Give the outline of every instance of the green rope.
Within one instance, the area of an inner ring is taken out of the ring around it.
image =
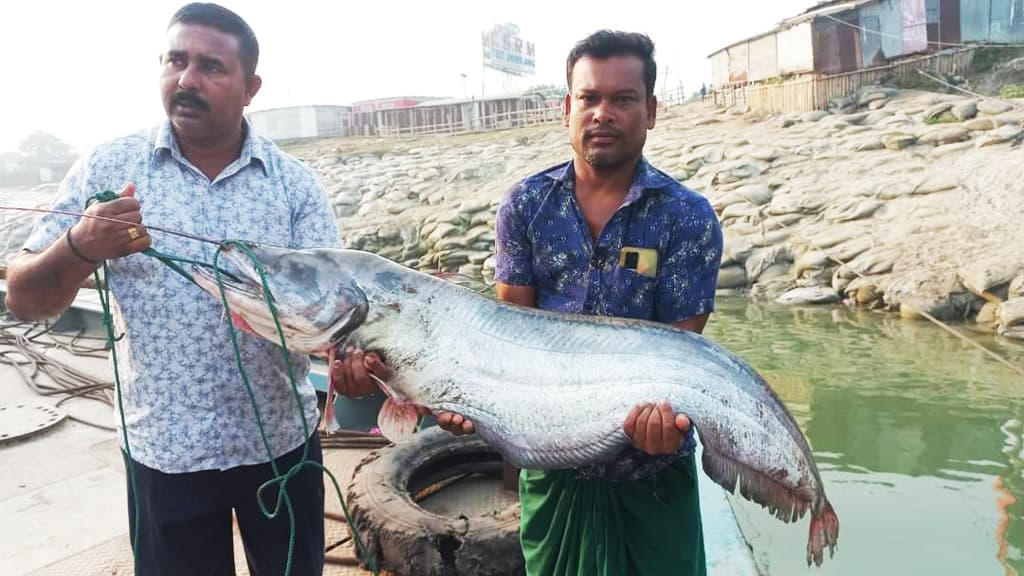
[[[135,520],[132,541],[134,573],[138,575],[137,555],[140,521],[140,505],[135,476],[134,461],[131,454],[123,405],[122,394],[122,387],[119,375],[119,368],[115,343],[122,338],[124,334],[114,337],[113,317],[110,311],[110,299],[109,288],[105,283],[101,283],[99,271],[102,267],[104,278],[108,278],[109,267],[105,259],[100,268],[94,269],[93,276],[94,284],[98,293],[103,312],[103,323],[107,336],[114,372],[116,398],[123,438],[124,448],[128,462],[128,473],[133,499],[134,516]]]
[[[141,253],[155,258],[163,263],[190,282],[196,284],[191,274],[178,265],[179,262],[201,266],[208,268],[213,268],[210,264],[196,260],[192,260],[163,253],[152,248],[148,248]],[[118,194],[112,191],[107,190],[89,198],[86,203],[86,208],[94,202],[107,202],[118,198]],[[234,278],[230,273],[226,273]]]
[[[194,278],[175,263],[189,263],[213,268],[226,315],[230,318],[231,310],[223,285],[222,274],[232,275],[219,267],[219,258],[225,248],[234,246],[250,258],[260,279],[266,301],[277,331],[283,358],[305,436],[301,460],[282,474],[278,467],[268,440],[256,398],[242,362],[242,356],[235,326],[229,321],[228,327],[237,366],[254,412],[257,428],[273,472],[274,477],[262,484],[257,491],[257,500],[261,511],[267,519],[274,519],[279,515],[283,504],[289,515],[289,544],[284,576],[290,575],[292,565],[295,539],[295,520],[293,507],[287,491],[287,483],[307,466],[318,469],[330,479],[352,533],[359,553],[366,560],[374,576],[379,574],[375,556],[370,554],[352,518],[335,475],[320,463],[308,459],[310,433],[279,317],[261,264],[246,243],[238,241],[226,241],[218,248],[212,265],[148,249],[142,253],[156,258],[195,284]],[[115,338],[109,300],[109,286],[100,283],[98,268],[93,275],[100,297],[114,369],[115,387],[126,453],[129,460],[129,479],[132,489],[136,521],[133,537],[133,553],[138,544],[140,504],[135,482],[133,462],[130,451],[123,407],[118,365],[114,343],[124,335]],[[264,500],[265,490],[278,485],[278,491],[273,507],[269,509]],[[114,192],[106,191],[89,200],[108,201],[118,197]],[[109,269],[106,259],[102,264],[104,278],[108,277]]]
[[[227,317],[231,315],[230,305],[224,290],[219,259],[225,247],[235,247],[249,257],[260,279],[266,301],[277,331],[281,349],[306,439],[304,446],[302,460],[282,475],[273,459],[253,391],[241,362],[241,354],[236,331],[229,322],[229,332],[234,350],[238,367],[253,407],[260,436],[269,457],[275,476],[260,486],[257,492],[258,502],[262,513],[268,518],[275,518],[280,512],[282,501],[288,509],[291,528],[288,559],[284,576],[290,575],[292,552],[294,544],[294,520],[290,500],[286,490],[287,482],[308,465],[319,469],[330,478],[348,523],[352,529],[359,552],[369,563],[374,574],[378,574],[374,558],[369,555],[368,551],[351,519],[349,511],[340,490],[340,486],[333,474],[319,463],[307,459],[310,433],[304,414],[302,403],[295,381],[288,351],[277,310],[267,283],[263,268],[256,257],[245,243],[236,241],[227,241],[215,254],[213,266],[222,301]],[[280,485],[273,510],[267,508],[264,502],[263,493],[273,485]]]
[[[155,258],[163,263],[177,273],[185,278],[189,281],[195,284],[193,277],[185,270],[178,265],[176,260],[186,263],[201,264],[201,263],[188,260],[174,258],[169,255],[157,251],[151,248],[148,248],[142,253]]]
[[[134,463],[129,445],[127,428],[123,406],[122,387],[119,375],[119,366],[115,343],[125,335],[114,336],[113,318],[110,305],[110,293],[109,286],[105,281],[101,281],[99,272],[102,268],[104,280],[109,277],[109,268],[107,260],[103,260],[100,267],[93,269],[93,276],[94,285],[98,293],[103,313],[103,323],[107,337],[107,342],[111,352],[111,359],[113,366],[117,407],[119,414],[125,452],[128,463],[128,475],[132,493],[135,523],[132,537],[133,563],[134,573],[139,574],[137,552],[140,522],[140,505],[135,476]],[[110,190],[91,197],[86,203],[86,208],[94,201],[105,202],[113,199],[118,196]]]

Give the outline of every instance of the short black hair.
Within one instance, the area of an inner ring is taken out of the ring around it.
[[[648,97],[653,96],[657,73],[657,67],[654,57],[654,43],[646,34],[607,30],[599,30],[576,44],[570,52],[567,61],[567,84],[571,90],[571,79],[573,69],[578,60],[585,56],[602,59],[618,56],[637,56],[643,63],[645,85]]]
[[[207,26],[236,37],[239,42],[240,56],[248,76],[254,75],[259,57],[259,45],[253,30],[240,16],[228,9],[213,3],[197,3],[186,4],[176,12],[168,25],[168,29],[177,24],[197,24]]]

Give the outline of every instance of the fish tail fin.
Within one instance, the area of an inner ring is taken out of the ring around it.
[[[398,403],[389,396],[382,406],[378,415],[378,426],[382,435],[392,442],[397,443],[410,439],[416,431],[416,427],[419,421],[419,415],[414,405],[410,403]]]
[[[811,500],[801,496],[799,490],[781,482],[767,473],[751,467],[742,462],[729,457],[716,450],[709,442],[703,442],[704,450],[702,460],[703,468],[710,478],[731,493],[735,493],[737,485],[741,496],[763,506],[773,515],[784,522],[793,522],[803,517],[807,511]]]
[[[830,502],[826,498],[822,507],[813,513],[810,524],[807,548],[807,563],[809,567],[812,562],[817,566],[821,566],[823,558],[823,551],[826,546],[829,548],[830,558],[834,555],[835,548],[837,544],[839,529],[839,523],[838,518]]]

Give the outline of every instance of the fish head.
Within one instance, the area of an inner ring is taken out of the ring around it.
[[[193,277],[198,285],[218,300],[224,300],[230,309],[232,322],[241,329],[276,343],[282,342],[273,316],[275,311],[288,349],[307,354],[322,353],[344,342],[366,319],[369,306],[366,295],[347,267],[336,261],[338,251],[326,249],[299,250],[245,243],[231,243],[221,248],[221,261],[226,260],[226,265],[218,264],[219,271],[199,266],[193,267]]]

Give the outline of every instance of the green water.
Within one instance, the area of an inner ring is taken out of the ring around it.
[[[1003,575],[1024,572],[1024,440],[1024,378],[928,322],[903,320],[893,315],[834,308],[792,308],[721,298],[706,332],[760,370],[787,404],[810,441],[829,497],[841,521],[837,554],[820,568],[806,568],[805,557],[808,518],[785,525],[756,505],[734,498],[739,523],[753,550],[758,567],[764,574],[877,575]],[[1024,367],[1024,344],[973,332],[971,337]]]

